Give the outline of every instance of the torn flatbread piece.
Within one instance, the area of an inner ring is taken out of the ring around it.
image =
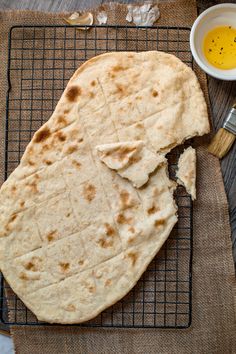
[[[149,176],[155,169],[166,161],[165,157],[152,151],[145,146],[143,141],[126,141],[128,142],[123,142],[99,145],[96,148],[98,155],[102,162],[106,164],[110,168],[117,171],[120,176],[127,179],[131,181],[135,188],[139,188],[143,186],[148,180]]]
[[[128,142],[124,142],[104,144],[96,146],[96,149],[100,158],[109,168],[117,170],[124,168],[128,166],[134,162],[134,158],[143,147],[144,146],[143,141],[126,141]]]
[[[178,170],[176,174],[178,184],[179,184],[185,187],[187,192],[191,195],[193,201],[194,200],[196,199],[196,150],[191,147],[191,146],[184,150],[184,151],[181,155],[178,162]]]

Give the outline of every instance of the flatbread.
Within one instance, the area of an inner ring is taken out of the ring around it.
[[[184,151],[180,156],[178,163],[178,169],[176,175],[178,184],[179,184],[185,187],[186,191],[191,195],[192,200],[196,200],[196,150],[191,147],[191,146],[184,150]]]
[[[151,173],[159,166],[166,161],[164,156],[156,153],[152,151],[146,147],[144,141],[133,141],[131,142],[123,142],[99,145],[96,148],[100,160],[106,164],[110,168],[117,171],[117,172],[121,177],[126,178],[132,183],[134,187],[139,188],[141,187],[148,181],[150,173]]]
[[[81,66],[70,80],[50,119],[35,134],[27,147],[19,165],[2,186],[0,192],[0,268],[11,287],[39,320],[55,323],[78,323],[91,319],[123,297],[136,283],[167,238],[177,220],[175,202],[173,198],[175,183],[169,180],[166,160],[150,175],[147,183],[140,189],[135,188],[130,182],[109,168],[98,158],[96,146],[111,143],[142,140],[146,148],[163,155],[186,138],[207,133],[209,129],[206,105],[195,74],[175,56],[156,51],[139,53],[110,53],[95,57]]]
[[[144,147],[144,141],[134,141],[122,142],[124,141],[116,143],[104,144],[96,146],[97,153],[101,161],[105,163],[109,168],[116,170],[121,170],[127,167],[136,162],[136,157],[139,156]]]

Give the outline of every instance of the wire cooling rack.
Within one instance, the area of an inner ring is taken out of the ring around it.
[[[181,27],[147,27],[143,28],[128,26],[88,26],[88,30],[83,31],[74,26],[15,26],[11,28],[9,35],[8,88],[7,98],[5,144],[5,179],[11,173],[18,164],[27,144],[36,130],[49,118],[69,79],[77,68],[84,62],[95,55],[111,51],[128,51],[161,50],[174,54],[192,68],[193,62],[189,47],[189,28]],[[179,210],[179,220],[167,241],[133,290],[122,300],[102,313],[95,319],[80,325],[88,327],[124,327],[143,328],[147,327],[172,328],[188,328],[191,323],[191,290],[192,248],[192,205],[191,200],[182,187],[177,187],[176,198]],[[9,287],[5,280],[1,276],[0,311],[0,318],[2,322],[16,325],[38,325],[42,324],[24,305]],[[169,154],[170,174],[173,177],[181,147]]]

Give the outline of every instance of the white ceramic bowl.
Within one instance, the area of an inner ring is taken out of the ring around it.
[[[217,5],[209,8],[205,11],[197,18],[192,27],[190,35],[190,47],[194,58],[198,65],[208,74],[216,78],[223,80],[236,80],[236,69],[223,70],[216,68],[208,62],[204,55],[203,50],[203,41],[206,34],[212,29],[216,27],[223,26],[229,26],[236,27],[236,4],[228,3]]]

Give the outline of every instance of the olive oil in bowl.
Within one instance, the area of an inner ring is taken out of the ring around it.
[[[204,39],[203,44],[203,51],[206,58],[210,64],[219,69],[225,70],[236,69],[236,28],[229,26],[221,26],[213,29],[207,33]]]

